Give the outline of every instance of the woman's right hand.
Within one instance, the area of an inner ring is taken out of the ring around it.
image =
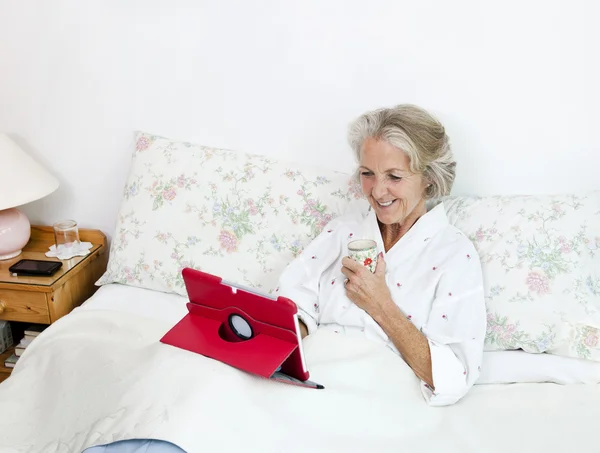
[[[301,336],[302,339],[306,337],[308,334],[308,330],[306,326],[303,322],[302,320],[298,319]]]

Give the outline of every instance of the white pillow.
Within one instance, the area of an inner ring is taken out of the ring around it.
[[[534,354],[521,351],[491,351],[484,352],[480,376],[476,384],[540,383],[547,382],[562,384],[600,384],[600,362],[548,354]]]
[[[296,163],[287,163],[260,156],[207,147],[148,134],[137,131],[131,167],[120,208],[115,232],[112,240],[107,270],[96,284],[119,283],[187,296],[180,271],[185,267],[193,267],[219,276],[225,279],[271,292],[275,289],[280,272],[330,220],[343,212],[352,201],[362,196],[349,175],[325,169],[319,169]]]
[[[479,253],[482,264],[488,319],[485,350],[522,350],[533,353],[547,352],[559,355],[600,361],[600,191],[576,195],[514,196],[492,197],[450,197],[445,203],[450,221],[471,239]]]

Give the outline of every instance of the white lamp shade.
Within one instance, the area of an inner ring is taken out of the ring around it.
[[[0,133],[0,210],[16,207],[42,198],[55,191],[59,186],[59,181],[32,158],[6,134]]]

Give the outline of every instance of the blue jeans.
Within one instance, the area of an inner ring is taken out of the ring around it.
[[[135,439],[133,440],[127,440],[119,441],[106,445],[91,447],[83,451],[83,453],[186,453],[185,451],[173,444],[168,442],[158,440],[146,439]]]

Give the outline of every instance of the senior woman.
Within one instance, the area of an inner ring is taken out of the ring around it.
[[[337,330],[360,330],[369,338],[384,342],[410,366],[421,382],[422,393],[428,404],[438,406],[454,404],[467,393],[479,376],[486,325],[486,316],[481,267],[478,255],[470,240],[448,222],[442,201],[428,209],[432,202],[450,193],[455,175],[455,164],[444,126],[423,109],[409,104],[364,113],[350,127],[349,140],[359,163],[357,175],[368,204],[333,220],[281,274],[278,293],[295,301],[298,306],[303,336],[312,333],[320,326],[334,326]],[[350,238],[375,240],[380,251],[374,273],[348,256],[347,245]]]
[[[358,209],[330,222],[319,236],[282,272],[278,293],[295,301],[299,308],[304,336],[315,331],[319,325],[333,326],[337,329],[360,330],[368,337],[385,343],[403,358],[421,380],[423,394],[430,405],[451,405],[466,394],[479,375],[486,324],[481,267],[477,253],[471,242],[457,229],[449,224],[442,202],[427,211],[426,201],[449,194],[455,175],[455,164],[443,126],[424,110],[408,104],[393,108],[373,111],[360,116],[350,127],[350,142],[359,162],[358,177],[368,203],[365,209]],[[84,453],[183,452],[178,446],[158,440],[143,439],[123,441],[88,449]],[[380,252],[374,274],[346,255],[348,238],[369,238],[375,240]]]

